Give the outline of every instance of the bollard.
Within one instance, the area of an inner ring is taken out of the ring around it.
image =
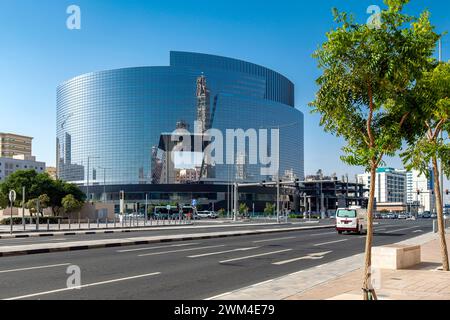
[[[71,230],[71,219],[68,219],[69,230]]]
[[[61,219],[58,219],[58,230],[61,230]]]
[[[98,230],[100,226],[99,223],[99,219],[97,217],[97,228]]]
[[[90,221],[89,217],[87,221],[88,225],[88,230],[90,230]]]
[[[106,229],[108,229],[108,218],[106,218]]]
[[[124,220],[125,220],[123,216],[122,217],[122,221],[121,222],[122,228],[124,228]]]
[[[81,221],[82,220],[78,219],[78,223],[79,231],[81,228]]]
[[[39,212],[37,215],[36,226],[36,230],[39,231]]]
[[[114,219],[114,230],[116,227],[116,216]]]
[[[47,231],[50,231],[50,226],[49,219],[47,219]]]
[[[433,220],[433,233],[438,233],[438,225],[437,220]]]

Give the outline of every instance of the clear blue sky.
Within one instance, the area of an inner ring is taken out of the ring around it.
[[[319,74],[311,54],[324,39],[325,33],[334,26],[331,13],[331,7],[353,12],[362,23],[370,16],[366,12],[368,6],[374,4],[384,6],[382,0],[323,0],[311,1],[289,0],[266,1],[254,0],[157,0],[70,0],[0,0],[0,131],[34,136],[34,154],[49,165],[55,165],[55,146],[56,86],[63,81],[79,74],[98,70],[140,65],[169,65],[169,50],[191,51],[215,54],[246,60],[269,67],[286,75],[296,84],[296,106],[305,113],[305,168],[307,173],[315,173],[320,167],[327,173],[336,172],[340,175],[348,173],[352,176],[361,170],[343,165],[339,159],[343,142],[322,131],[318,124],[319,118],[310,114],[307,104],[314,98],[316,78]],[[450,31],[450,2],[446,0],[414,0],[407,8],[410,13],[417,13],[428,7],[432,13],[432,20],[439,32]],[[69,31],[66,27],[66,8],[72,4],[80,5],[82,12],[82,31]],[[444,59],[450,59],[450,34],[444,42]],[[388,163],[396,167],[402,165],[395,159]]]

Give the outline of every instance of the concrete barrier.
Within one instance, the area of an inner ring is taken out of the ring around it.
[[[414,266],[421,263],[421,246],[395,245],[387,245],[389,246],[374,247],[372,250],[372,267],[374,268],[395,270],[404,269]]]

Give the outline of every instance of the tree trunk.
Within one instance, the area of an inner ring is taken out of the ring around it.
[[[371,260],[373,236],[373,213],[375,194],[376,172],[376,166],[372,165],[370,172],[371,179],[370,183],[369,198],[367,212],[367,232],[365,250],[365,265],[363,287],[364,292],[363,295],[364,300],[369,300],[369,292],[372,288],[371,283]]]
[[[438,166],[437,158],[433,156],[432,162],[433,166],[434,184],[434,190],[436,201],[436,205],[438,226],[438,230],[440,238],[441,252],[441,256],[443,268],[444,271],[449,271],[449,264],[448,253],[445,234],[445,227],[442,202],[440,182],[440,174]]]

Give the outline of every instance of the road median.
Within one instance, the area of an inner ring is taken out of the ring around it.
[[[322,226],[311,226],[283,228],[248,230],[213,232],[160,236],[140,237],[117,239],[108,239],[96,240],[50,243],[43,243],[24,245],[0,246],[0,257],[47,253],[67,251],[76,251],[92,249],[118,247],[159,243],[186,241],[231,237],[291,232],[305,230],[317,230],[334,228],[334,225],[324,225]]]

